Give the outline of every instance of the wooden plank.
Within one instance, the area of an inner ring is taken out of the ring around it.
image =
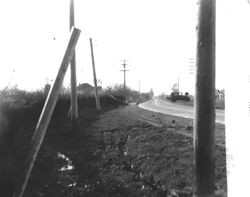
[[[42,143],[51,118],[52,114],[54,110],[63,81],[65,75],[69,64],[72,58],[74,53],[74,49],[77,43],[78,39],[80,35],[80,30],[76,28],[72,28],[70,38],[68,43],[67,48],[65,53],[61,64],[56,78],[47,98],[42,111],[38,122],[35,131],[32,141],[31,149],[28,154],[26,159],[25,168],[22,175],[20,179],[20,182],[18,186],[13,195],[13,197],[22,197],[24,193],[27,184],[33,167],[39,151],[40,147]]]
[[[207,197],[214,196],[215,184],[215,8],[215,0],[199,0],[199,16],[198,31],[197,54],[197,65],[196,85],[195,106],[194,135],[194,153],[195,157],[194,164],[194,196],[201,197],[205,196]]]

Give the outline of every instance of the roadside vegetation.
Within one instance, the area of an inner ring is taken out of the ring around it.
[[[79,95],[78,101],[79,105],[79,121],[77,131],[72,133],[68,113],[70,106],[69,90],[65,89],[61,92],[47,132],[32,173],[24,196],[29,197],[54,196],[52,197],[98,196],[102,197],[117,196],[123,197],[130,196],[147,196],[151,197],[170,196],[192,196],[192,145],[193,141],[191,136],[193,129],[192,121],[182,118],[155,113],[140,109],[135,105],[125,105],[125,100],[130,99],[133,103],[137,99],[146,100],[152,98],[152,92],[141,94],[130,89],[124,94],[123,87],[118,85],[102,91],[100,98],[102,108],[101,112],[96,111],[94,95]],[[44,91],[27,92],[16,88],[10,88],[0,92],[0,171],[0,196],[8,197],[12,195],[18,181],[19,176],[23,169],[25,159],[30,146],[30,141],[47,95]],[[220,146],[216,146],[216,196],[226,196],[226,171],[224,127],[218,124],[215,128],[220,129],[217,138]],[[163,127],[156,127],[144,121],[148,119],[159,122]]]
[[[152,88],[149,92],[143,93],[138,92],[140,91],[132,90],[132,89],[128,87],[124,90],[123,85],[118,85],[118,84],[116,85],[107,87],[104,92],[104,96],[105,95],[109,94],[107,95],[121,96],[121,95],[125,97],[125,99],[129,102],[135,102],[139,101],[140,102],[144,102],[152,98],[153,98],[154,94]]]
[[[30,92],[24,90],[20,90],[15,87],[10,88],[6,88],[0,91],[0,166],[0,196],[4,196],[6,197],[10,196],[14,189],[18,180],[17,178],[22,171],[25,158],[30,147],[30,142],[38,120],[47,96],[48,92],[41,90]],[[51,133],[54,129],[62,131],[65,129],[69,130],[70,120],[68,114],[70,107],[70,95],[68,89],[62,89],[57,102],[47,133],[48,136],[51,136]],[[125,101],[125,97],[122,95],[116,95],[115,99],[104,93],[104,94],[100,96],[100,101],[104,112],[118,107],[124,105]],[[94,96],[89,94],[90,95],[79,95],[78,102],[79,111],[89,112],[91,116],[97,116],[98,114],[95,109],[95,100]],[[87,119],[84,124],[89,124],[89,120]],[[46,155],[51,155],[50,150]],[[49,163],[47,160],[42,162]]]

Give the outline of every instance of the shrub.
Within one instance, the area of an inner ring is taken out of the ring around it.
[[[154,96],[152,88],[149,93],[141,93],[138,91],[130,89],[132,88],[126,87],[125,91],[123,85],[115,84],[117,85],[107,87],[104,91],[104,95],[112,95],[116,97],[124,97],[127,101],[131,102],[135,102],[139,100],[142,102],[150,99]]]

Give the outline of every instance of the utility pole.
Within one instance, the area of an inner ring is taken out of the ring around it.
[[[180,92],[179,87],[179,76],[178,79],[178,92]]]
[[[122,64],[124,69],[119,71],[125,72],[124,73],[124,93],[126,89],[126,72],[130,70],[126,70],[126,65],[127,65],[126,61],[128,60],[120,60],[124,62]]]
[[[76,64],[75,53],[75,49],[74,52],[70,65],[71,65],[71,116],[72,130],[75,130],[76,128],[78,115],[78,111],[77,94],[77,90],[76,73]],[[74,28],[75,23],[74,14],[74,0],[70,0],[70,31],[73,26]]]
[[[214,197],[215,183],[215,30],[216,0],[199,0],[198,30],[197,53],[197,61],[196,65],[197,69],[196,78],[195,112],[194,127],[194,197]]]
[[[95,90],[95,91],[96,107],[99,112],[101,110],[100,101],[98,93],[97,84],[96,73],[95,69],[94,54],[93,49],[92,38],[90,38],[91,55],[92,59],[93,73],[94,82]]]
[[[139,79],[139,81],[139,94],[140,92],[141,83]]]
[[[22,197],[23,195],[33,168],[35,162],[46,133],[48,127],[58,98],[63,81],[65,75],[70,62],[72,58],[74,53],[74,49],[77,43],[81,30],[74,28],[72,29],[69,41],[59,69],[55,80],[46,99],[46,101],[44,105],[34,133],[32,138],[31,147],[29,151],[24,165],[24,170],[20,173],[22,173],[18,181],[19,181],[16,189],[12,197]]]

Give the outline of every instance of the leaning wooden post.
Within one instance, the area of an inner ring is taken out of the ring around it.
[[[199,0],[199,16],[198,31],[197,54],[196,94],[195,100],[194,141],[194,157],[195,155],[194,164],[194,196],[199,197],[210,197],[214,196],[215,184],[215,15],[216,5],[215,0]]]
[[[75,53],[75,49],[74,52],[70,65],[71,63],[71,114],[72,130],[75,130],[76,128],[78,115],[78,111],[77,94],[77,90],[76,73],[76,66]],[[70,30],[74,25],[75,21],[74,20],[74,0],[70,0]]]
[[[100,101],[98,93],[97,84],[96,73],[95,68],[94,55],[92,42],[92,38],[90,38],[90,40],[91,54],[92,60],[93,72],[94,84],[95,92],[96,106],[97,110],[101,111],[99,110],[101,110]]]
[[[28,154],[27,157],[24,169],[24,173],[20,178],[20,182],[16,189],[14,195],[13,193],[13,197],[22,197],[24,193],[27,184],[35,161],[41,145],[42,143],[47,129],[53,112],[57,101],[61,86],[62,86],[63,80],[69,64],[72,58],[74,53],[74,49],[77,43],[80,34],[80,30],[75,28],[72,28],[71,34],[66,51],[65,53],[59,70],[55,81],[52,88],[51,88],[48,96],[45,103],[38,122],[35,131],[34,135],[32,140],[31,149]]]

